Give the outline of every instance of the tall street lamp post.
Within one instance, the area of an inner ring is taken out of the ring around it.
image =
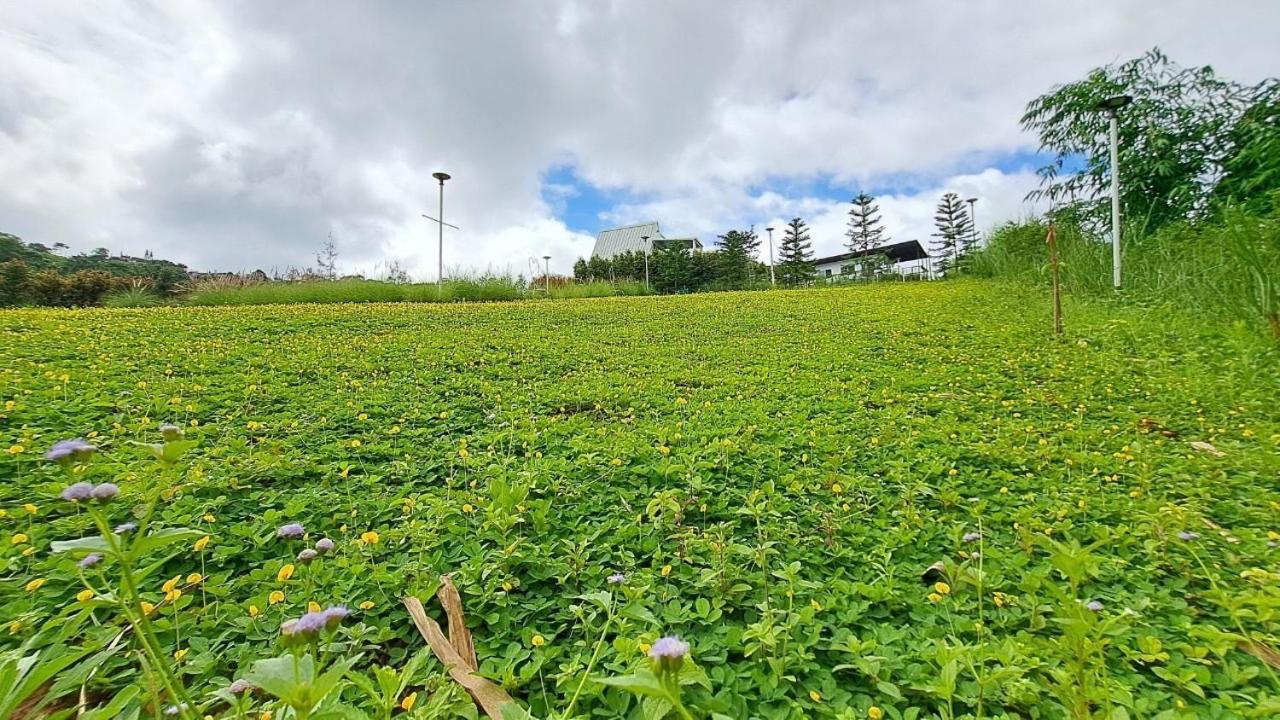
[[[650,237],[649,235],[642,235],[641,238],[644,243],[645,280],[646,289],[648,291],[650,284],[649,257]]]
[[[774,267],[774,254],[772,236],[774,229],[773,227],[766,227],[766,231],[768,235],[769,251],[769,261],[771,286],[776,288],[776,279]]]
[[[1117,114],[1119,110],[1132,103],[1133,99],[1130,95],[1118,95],[1106,99],[1096,104],[1094,110],[1108,113],[1109,118],[1112,222],[1113,286],[1116,291],[1121,288],[1121,283],[1120,206],[1118,151],[1118,129]]]
[[[969,210],[971,225],[971,232],[970,236],[971,246],[976,245],[978,237],[976,229],[977,226],[976,219],[975,205],[978,200],[978,197],[971,197],[965,200],[969,206]]]
[[[445,225],[443,212],[444,182],[452,177],[446,172],[436,172],[431,176],[439,181],[439,196],[438,217],[437,221],[439,230],[438,239],[438,271],[437,290],[438,298],[442,297],[443,273],[443,230]]]
[[[543,257],[545,265],[544,275],[546,290],[549,298],[550,296],[550,284],[549,261],[551,257],[550,255],[544,255]]]

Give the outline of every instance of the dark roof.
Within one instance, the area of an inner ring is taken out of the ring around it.
[[[878,247],[819,258],[815,260],[815,264],[824,264],[849,260],[872,255],[882,254],[887,256],[891,261],[896,263],[928,258],[928,254],[917,240],[911,240]]]

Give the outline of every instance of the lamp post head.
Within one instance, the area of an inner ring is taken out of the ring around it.
[[[965,200],[966,203],[972,204],[976,203],[979,199],[976,197],[970,197]]]
[[[443,185],[444,181],[451,179],[451,177],[448,173],[442,172],[436,172],[432,174],[432,177],[436,179]]]
[[[773,227],[766,227],[765,229],[766,231],[771,233],[774,229]]]
[[[1097,111],[1104,111],[1113,113],[1130,104],[1133,102],[1133,97],[1129,95],[1116,95],[1100,101],[1093,106],[1093,109]]]
[[[545,255],[541,257],[545,260],[547,260],[551,259],[551,257],[550,255]]]

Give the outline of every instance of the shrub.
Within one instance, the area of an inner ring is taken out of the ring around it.
[[[159,297],[145,287],[136,285],[127,289],[115,292],[105,297],[103,301],[104,306],[110,308],[130,308],[153,307],[161,303]]]

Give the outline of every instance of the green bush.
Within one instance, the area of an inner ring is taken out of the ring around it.
[[[1123,236],[1123,289],[1120,298],[1151,304],[1164,305],[1219,321],[1241,321],[1267,328],[1280,339],[1280,214],[1256,215],[1229,208],[1211,221],[1177,223],[1145,235],[1132,231]],[[1046,240],[1047,224],[1038,219],[1006,224],[992,233],[988,246],[970,256],[968,270],[979,277],[1020,279],[1045,284],[1050,281]],[[1055,226],[1064,292],[1078,296],[1113,297],[1110,241],[1085,233],[1068,218]]]
[[[144,287],[135,286],[111,294],[105,297],[102,303],[104,307],[113,308],[132,308],[153,307],[160,304],[160,298],[154,293]]]

